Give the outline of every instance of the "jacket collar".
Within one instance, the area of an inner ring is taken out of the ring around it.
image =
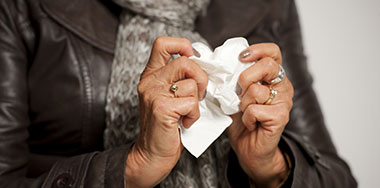
[[[117,32],[118,20],[118,9],[108,3],[103,3],[99,0],[41,0],[41,4],[46,13],[63,26],[79,36],[86,41],[95,46],[110,53],[114,53],[115,41]]]
[[[241,36],[245,37],[248,36],[257,25],[265,16],[269,11],[273,0],[213,0],[209,5],[206,16],[202,16],[198,19],[196,24],[196,28],[201,35],[207,39],[210,45],[214,48],[220,45],[227,39],[233,37],[237,37]]]
[[[59,23],[91,44],[110,53],[114,52],[115,43],[117,32],[117,27],[119,22],[118,17],[120,9],[114,7],[117,5],[110,5],[109,0],[83,0],[41,0],[42,7],[48,14]],[[212,0],[208,7],[206,15],[199,17],[196,24],[196,29],[202,36],[206,38],[212,47],[220,46],[227,38],[242,36],[247,36],[269,11],[271,0]]]

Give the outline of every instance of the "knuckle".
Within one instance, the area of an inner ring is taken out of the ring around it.
[[[140,101],[141,99],[144,104],[149,104],[151,100],[151,95],[148,93],[145,92],[139,95]]]
[[[242,123],[246,126],[249,126],[251,124],[249,120],[248,119],[244,117],[244,118],[241,119]]]
[[[272,58],[270,57],[265,57],[261,59],[262,63],[267,64],[269,64]]]
[[[254,104],[253,106],[252,104],[248,106],[245,112],[246,113],[248,113],[246,114],[250,116],[248,117],[254,117],[255,109]]]
[[[198,119],[200,117],[200,113],[199,109],[198,100],[195,98],[193,97],[189,100],[188,104],[188,108],[192,110],[189,110],[192,112],[190,113],[189,113],[191,117],[191,118]]]
[[[279,69],[279,65],[271,58],[266,58],[265,61],[265,65],[263,74],[267,76],[274,77],[276,77],[278,72],[277,70]]]
[[[248,92],[249,96],[253,97],[262,93],[261,90],[261,89],[258,85],[254,84],[253,84],[248,88]]]
[[[197,80],[201,83],[207,83],[208,81],[208,76],[206,72],[207,71],[205,71],[194,61],[190,59],[189,58],[190,63],[189,63],[191,67],[192,70],[195,70],[199,72],[199,74],[197,74]]]
[[[191,46],[192,45],[190,41],[191,40],[189,40],[185,38],[181,38],[182,42],[187,46]]]
[[[182,56],[181,55],[179,62],[180,69],[185,72],[191,72],[193,70],[190,64],[190,63],[187,62],[187,59],[189,58]]]
[[[141,84],[139,84],[137,88],[140,100],[146,104],[148,104],[154,101],[154,100],[157,95],[157,93],[163,89],[163,86],[161,85],[154,85],[153,87],[151,86],[144,86],[144,83],[147,81],[145,81]],[[147,85],[146,83],[145,85]]]
[[[272,48],[277,52],[275,53],[279,53],[281,50],[279,46],[280,45],[278,45],[275,43],[270,43],[271,47]]]
[[[150,97],[147,94],[146,89],[146,85],[144,81],[140,81],[140,82],[137,87],[137,91],[140,99],[141,100],[145,103],[144,104],[148,103]]]
[[[157,45],[159,46],[162,45],[165,41],[167,37],[163,36],[159,36],[155,39],[154,44],[154,46],[158,46]]]
[[[144,85],[140,80],[140,82],[137,87],[137,90],[138,94],[142,94],[143,93],[145,89]]]
[[[254,123],[255,121],[255,117],[253,111],[254,110],[253,107],[254,109],[253,105],[249,105],[243,115],[242,120],[242,121],[244,125],[248,126]]]
[[[162,114],[162,112],[166,111],[167,107],[166,100],[165,101],[163,97],[159,97],[155,99],[152,103],[152,111],[153,115],[157,116],[158,115]]]
[[[202,92],[207,92],[208,79],[201,79],[198,83],[197,81],[197,85],[196,85],[198,90]]]
[[[207,84],[208,82],[208,76],[206,72],[202,69],[202,74],[203,72],[202,76],[203,75],[201,78],[201,82]]]
[[[199,109],[198,100],[195,98],[193,96],[191,101],[190,99],[190,104],[189,105],[194,109],[198,110]]]
[[[282,108],[278,110],[278,115],[281,122],[285,124],[289,121],[289,113],[287,109],[286,108]]]
[[[271,58],[267,58],[267,62],[266,63],[268,70],[277,70],[279,67],[278,63],[277,63]]]
[[[200,74],[203,75],[198,77],[199,83],[205,85],[205,87],[208,83],[208,78],[207,74]]]
[[[199,119],[200,117],[200,112],[198,108],[198,106],[196,107],[194,113],[195,111],[194,115],[194,119]]]
[[[238,83],[241,84],[239,85],[243,87],[245,85],[249,82],[248,78],[245,72],[242,72],[239,77],[238,79]]]
[[[141,79],[137,86],[137,90],[138,94],[141,94],[146,90],[148,82],[147,83],[146,79],[142,79],[142,81]]]
[[[271,58],[269,57],[265,57],[261,59],[260,62],[262,65],[263,66],[265,67],[263,68],[267,67],[271,60]]]
[[[197,91],[198,90],[197,87],[197,83],[194,79],[190,79],[189,78],[188,83],[185,87],[186,87],[191,91]]]
[[[281,62],[282,55],[280,46],[274,43],[273,42],[275,50],[275,54],[276,58],[274,59],[278,59],[277,60],[279,59]]]
[[[182,64],[180,65],[185,64],[189,64],[187,63],[188,59],[188,58],[184,56],[179,56],[181,57],[176,58],[176,61],[180,63]]]
[[[167,40],[168,37],[164,36],[160,36],[156,38],[153,44],[153,49],[159,50],[159,49],[163,48],[164,45],[166,40]]]

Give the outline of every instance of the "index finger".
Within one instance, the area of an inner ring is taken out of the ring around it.
[[[194,55],[190,41],[184,38],[171,37],[165,36],[160,36],[154,42],[151,54],[149,61],[147,65],[150,69],[156,70],[156,69],[166,65],[166,64],[170,59],[172,54],[179,54],[182,56],[190,57],[190,56]]]
[[[197,64],[192,60],[187,58],[187,57],[182,56],[178,58],[177,58],[168,64],[159,71],[157,73],[157,77],[159,77],[166,80],[167,83],[174,83],[180,80],[187,79],[193,79],[196,83],[198,87],[198,97],[202,99],[204,97],[205,91],[207,87],[208,81],[208,77],[206,72]]]

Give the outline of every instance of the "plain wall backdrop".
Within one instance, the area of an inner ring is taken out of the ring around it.
[[[380,0],[374,0],[296,0],[301,21],[306,55],[308,56],[309,69],[314,77],[314,88],[318,96],[325,118],[326,123],[340,155],[347,160],[361,188],[380,187],[380,128],[379,124],[380,112],[380,64],[379,60],[380,52]]]

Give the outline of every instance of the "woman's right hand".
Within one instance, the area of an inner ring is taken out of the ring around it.
[[[160,182],[168,175],[179,159],[183,147],[181,143],[180,138],[178,123],[181,118],[184,127],[189,128],[199,117],[198,101],[204,95],[208,80],[207,74],[195,63],[191,60],[187,58],[193,55],[191,44],[188,40],[182,38],[166,37],[160,37],[155,40],[149,61],[142,75],[138,88],[140,106],[140,133],[136,143],[132,148],[127,158],[125,175],[127,187],[152,187]],[[174,83],[178,86],[177,97],[170,91],[170,87]],[[182,56],[168,63],[172,54],[179,54]]]

